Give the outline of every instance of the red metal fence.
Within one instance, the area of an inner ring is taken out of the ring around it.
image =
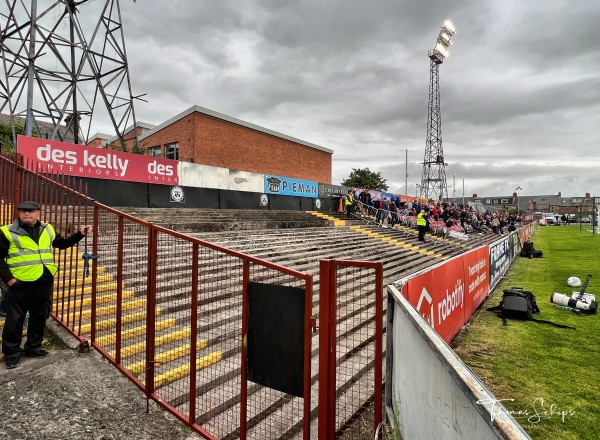
[[[375,425],[369,433],[370,438],[381,418],[383,307],[382,264],[329,260],[321,262],[320,302],[321,333],[313,349],[313,275],[297,271],[157,226],[91,200],[82,188],[74,190],[75,182],[64,177],[37,174],[19,158],[0,155],[0,218],[4,224],[14,219],[16,205],[24,200],[36,200],[42,204],[42,221],[52,223],[60,234],[67,235],[83,224],[93,224],[93,233],[76,248],[55,252],[60,271],[55,280],[52,317],[79,339],[81,349],[89,347],[88,341],[151,399],[158,403],[207,439],[315,438],[317,429],[311,422],[319,412],[319,438],[334,438],[349,417],[374,395]],[[304,316],[303,397],[297,397],[248,381],[246,348],[243,342],[248,326],[248,287],[251,282],[302,288],[305,294]]]
[[[264,261],[145,222],[97,203],[94,218],[98,228],[98,259],[94,269],[103,268],[106,273],[115,274],[114,290],[92,308],[92,345],[144,391],[148,397],[158,401],[175,415],[207,438],[271,438],[279,430],[309,430],[302,423],[310,421],[310,303],[312,295],[312,276]],[[306,289],[305,340],[305,399],[290,398],[277,391],[251,384],[246,380],[245,355],[242,337],[246,332],[248,285],[251,281],[279,285],[296,286]],[[98,300],[105,297],[101,272],[93,275]],[[285,406],[286,410],[272,411]]]

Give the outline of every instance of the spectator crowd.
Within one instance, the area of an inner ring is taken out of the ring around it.
[[[522,217],[517,215],[498,211],[494,212],[481,212],[473,207],[453,202],[437,202],[433,200],[427,200],[401,201],[399,197],[394,196],[372,197],[367,187],[361,191],[348,191],[344,204],[345,211],[347,216],[369,217],[382,226],[389,227],[398,224],[413,227],[417,224],[417,218],[422,211],[427,223],[427,230],[437,234],[455,231],[466,233],[499,234],[516,229],[516,225],[522,222]]]

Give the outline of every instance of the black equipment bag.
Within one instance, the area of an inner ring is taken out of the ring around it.
[[[498,317],[503,320],[503,326],[507,325],[506,319],[528,320],[543,323],[550,324],[560,328],[566,328],[573,329],[575,328],[547,321],[535,319],[533,315],[541,312],[537,304],[536,299],[532,292],[524,290],[520,287],[513,287],[510,289],[503,290],[503,296],[499,305],[494,307],[488,308],[488,311],[495,312]]]
[[[543,252],[540,250],[536,250],[534,247],[534,243],[530,241],[525,241],[523,245],[522,249],[519,255],[522,257],[531,258],[540,258],[543,256]]]
[[[532,314],[540,312],[536,299],[532,292],[523,290],[521,287],[514,287],[503,291],[503,296],[499,306],[503,316],[510,319],[530,320],[533,318]]]

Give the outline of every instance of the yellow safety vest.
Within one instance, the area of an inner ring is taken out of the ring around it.
[[[345,198],[345,205],[352,205],[353,201],[353,196],[348,194],[347,194]]]
[[[427,224],[427,222],[425,218],[424,217],[423,213],[419,213],[417,216],[417,220],[416,222],[417,226],[426,226]]]
[[[54,259],[52,244],[56,236],[54,228],[49,224],[41,223],[41,229],[38,244],[19,226],[19,222],[17,219],[12,225],[0,227],[0,229],[9,241],[9,247],[6,262],[14,278],[21,281],[37,281],[43,274],[44,266],[47,267],[53,276],[56,274],[57,270]]]

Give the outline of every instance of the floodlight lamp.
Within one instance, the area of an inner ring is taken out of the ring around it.
[[[435,47],[434,50],[438,52],[443,56],[447,56],[448,52],[448,47],[439,42],[438,42]]]
[[[453,44],[451,43],[453,42],[444,40],[441,36],[439,36],[437,41],[436,44],[438,44],[446,48],[446,49]]]
[[[454,35],[456,32],[456,30],[453,24],[450,20],[446,20],[444,23],[444,26],[446,30],[448,30],[451,35]]]
[[[439,37],[446,45],[450,45],[451,43],[451,35],[445,31],[442,31],[439,36]]]

